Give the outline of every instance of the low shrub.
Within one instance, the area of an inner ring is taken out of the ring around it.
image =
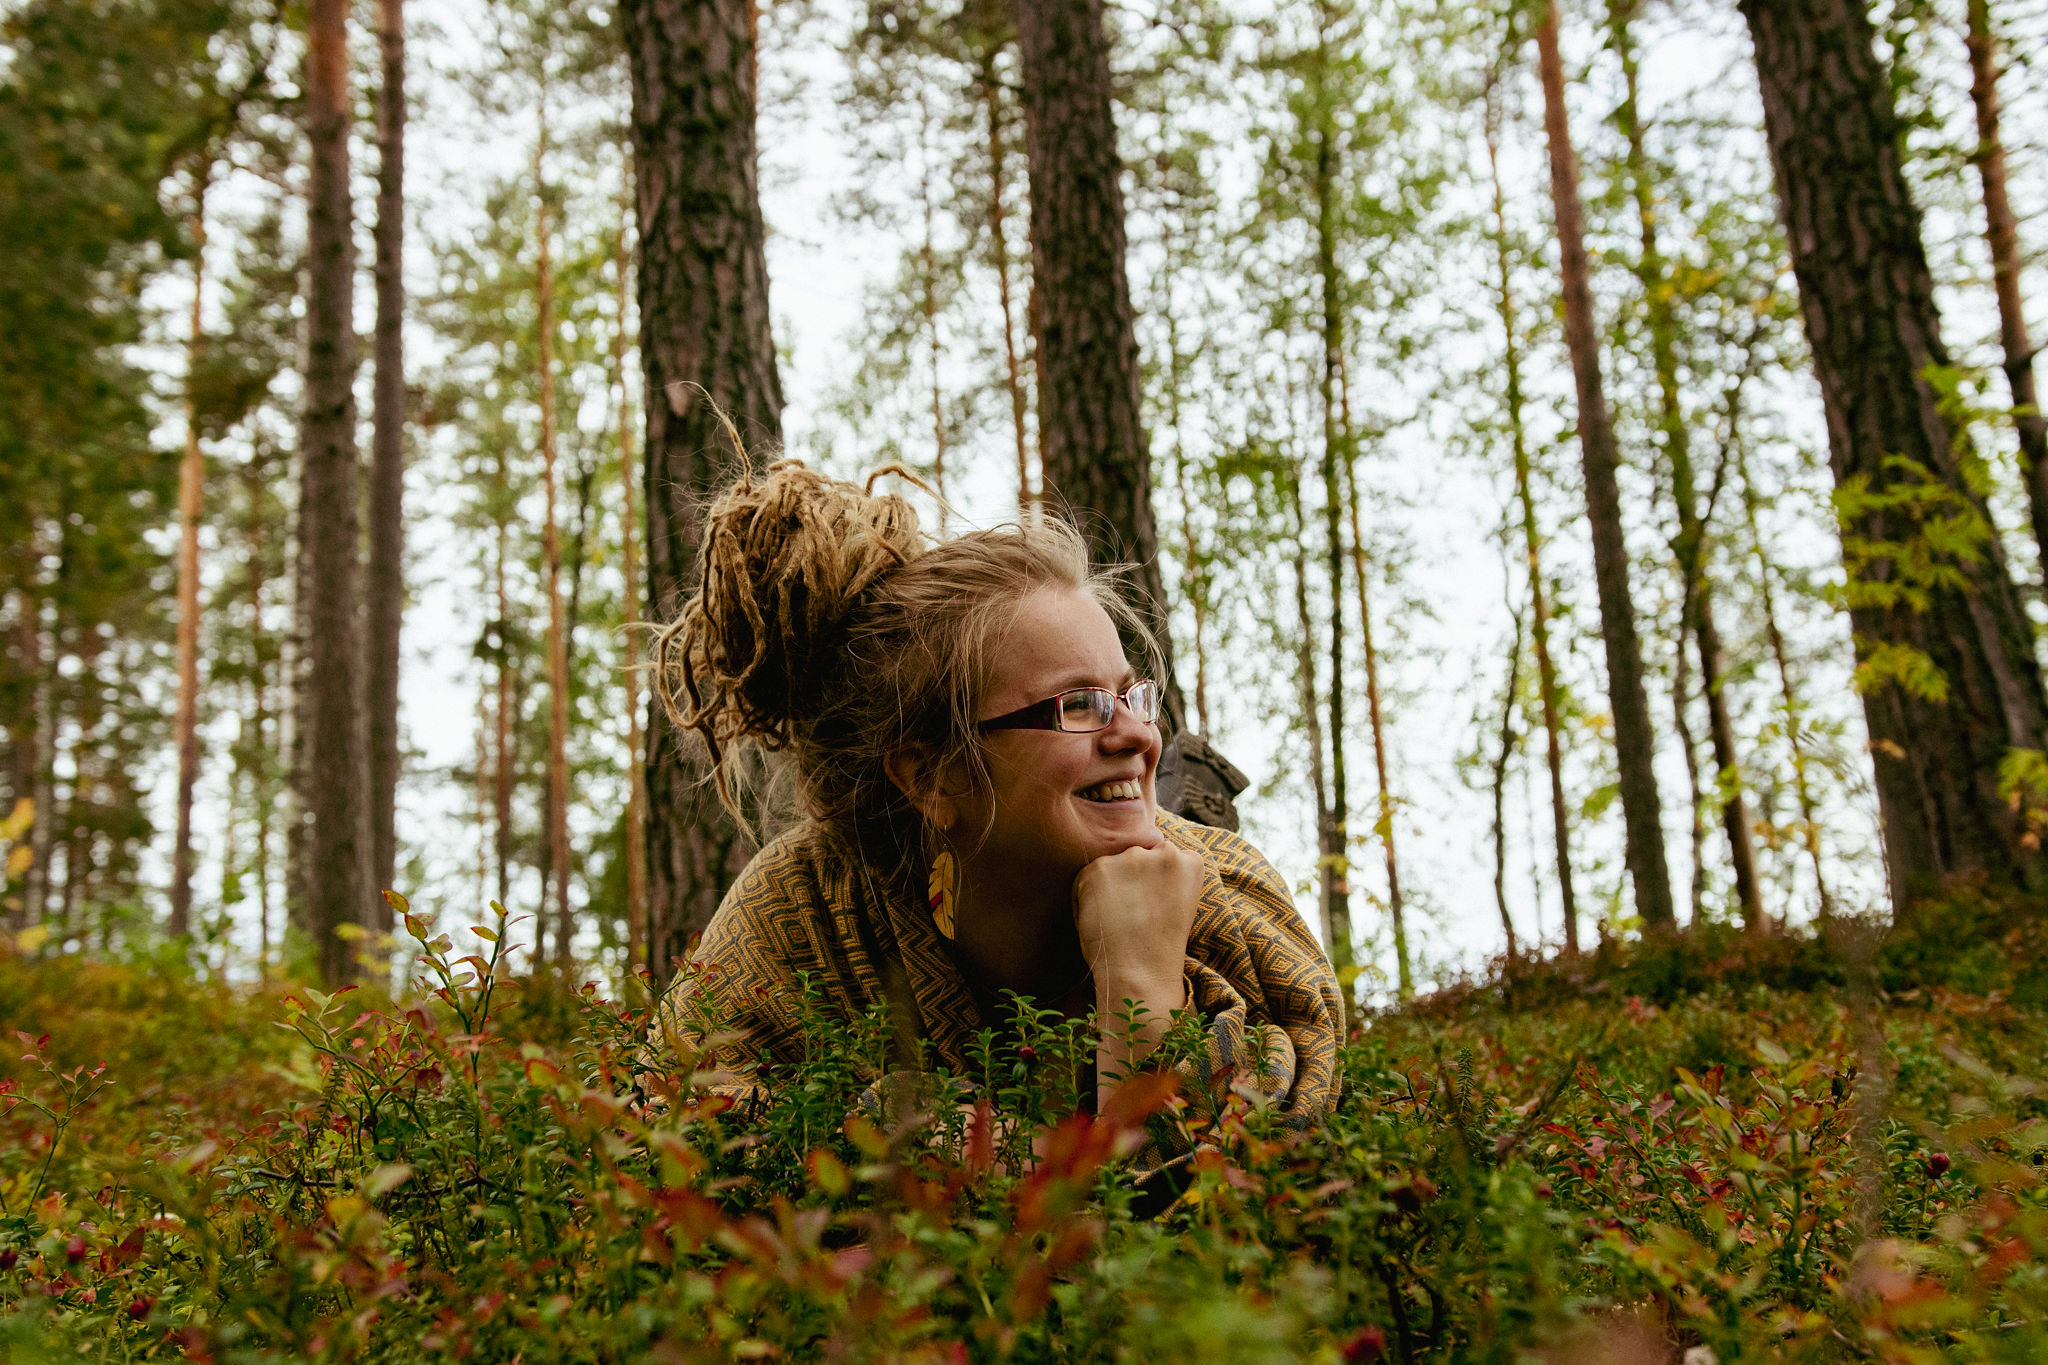
[[[1571,1359],[2048,1360],[2048,1098],[2028,1075],[2048,1053],[2048,1020],[2004,983],[1983,994],[1939,982],[1899,990],[1878,1017],[1857,1018],[1838,990],[1780,990],[1738,971],[1669,998],[1556,988],[1541,1009],[1510,1009],[1490,990],[1363,1018],[1343,1052],[1344,1103],[1314,1132],[1285,1132],[1249,1087],[1189,1098],[1156,1078],[1131,1083],[1108,1114],[1074,1112],[1086,1034],[1042,1014],[984,1042],[970,1075],[876,1085],[891,1036],[882,1016],[840,1021],[812,1002],[805,1061],[776,1075],[765,1101],[735,1109],[647,1043],[644,1008],[511,976],[498,919],[478,926],[474,955],[410,916],[427,974],[416,999],[274,987],[230,993],[160,969],[0,960],[0,1021],[27,1030],[0,1088],[0,1352],[11,1359],[263,1361],[1126,1360],[1518,1361]],[[1886,1063],[1861,1075],[1858,1039],[1882,1028]],[[1161,1169],[1131,1159],[1146,1143],[1191,1153]]]

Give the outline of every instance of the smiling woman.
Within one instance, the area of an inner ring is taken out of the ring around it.
[[[736,1097],[762,1084],[800,1048],[799,980],[807,974],[846,1018],[886,1000],[924,1057],[962,1075],[976,1033],[1007,1028],[1012,995],[1075,1016],[1116,1017],[1141,1004],[1138,1028],[1107,1030],[1095,1061],[1099,1098],[1147,1060],[1178,1010],[1199,1014],[1206,1040],[1180,1067],[1190,1094],[1238,1079],[1271,1099],[1292,1124],[1310,1124],[1334,1103],[1341,1000],[1331,969],[1270,864],[1238,836],[1160,812],[1155,796],[1160,687],[1126,656],[1119,635],[1144,637],[1110,576],[1090,567],[1082,538],[1057,517],[929,542],[906,500],[867,487],[825,478],[790,460],[725,491],[707,516],[702,589],[658,638],[656,685],[673,720],[703,737],[729,807],[746,750],[767,751],[794,794],[793,821],[741,874],[661,1006],[670,1046],[695,1055],[710,1040],[723,1086]]]

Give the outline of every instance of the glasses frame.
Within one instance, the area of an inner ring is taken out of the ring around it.
[[[1163,692],[1156,680],[1138,679],[1121,692],[1105,687],[1085,687],[1068,689],[1008,713],[975,723],[977,730],[1036,729],[1067,733],[1097,733],[1115,723],[1115,703],[1122,702],[1141,723],[1156,725],[1162,708]],[[1107,718],[1101,724],[1084,729],[1075,729],[1062,724],[1063,704],[1066,698],[1078,694],[1108,695],[1111,699]],[[1132,693],[1146,686],[1153,690],[1152,714],[1147,718],[1132,700]]]

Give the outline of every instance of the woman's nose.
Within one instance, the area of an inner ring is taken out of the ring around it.
[[[1118,697],[1111,723],[1097,734],[1099,745],[1108,753],[1123,753],[1148,747],[1158,742],[1158,731],[1156,723],[1139,720],[1127,701]]]

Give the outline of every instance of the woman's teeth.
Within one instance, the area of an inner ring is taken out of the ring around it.
[[[1142,798],[1142,789],[1139,782],[1132,780],[1119,780],[1099,784],[1078,793],[1083,799],[1099,802],[1108,802],[1122,800],[1137,800]]]

